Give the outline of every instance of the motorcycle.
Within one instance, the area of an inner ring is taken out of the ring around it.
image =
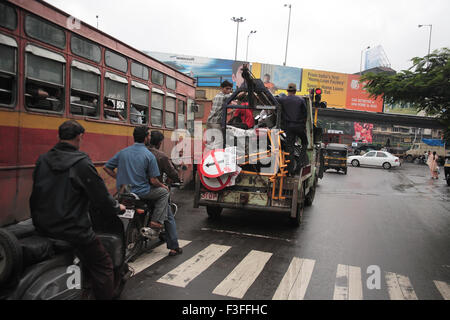
[[[83,268],[83,264],[77,257],[74,248],[67,242],[42,236],[37,233],[30,218],[28,220],[9,226],[0,229],[0,299],[15,300],[66,300],[89,299],[93,296],[90,287],[90,280]],[[119,298],[125,284],[131,274],[125,259],[125,242],[124,227],[120,219],[116,216],[105,216],[92,209],[90,213],[94,231],[111,257],[114,269],[115,284],[114,299]]]
[[[125,241],[126,245],[125,262],[133,262],[143,251],[149,244],[153,240],[159,239],[160,242],[166,242],[164,226],[159,234],[155,234],[153,230],[149,227],[153,211],[153,203],[150,201],[140,199],[138,195],[130,191],[130,186],[124,186],[117,195],[118,202],[126,207],[125,213],[119,217],[126,220]],[[169,195],[169,204],[174,218],[178,210],[178,208],[176,204],[172,202]],[[171,188],[179,187],[180,183],[175,183],[170,185]]]

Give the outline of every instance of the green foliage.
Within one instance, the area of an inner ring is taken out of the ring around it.
[[[447,127],[446,137],[450,137],[450,49],[446,48],[434,51],[430,54],[424,57],[415,57],[411,59],[413,66],[407,70],[403,70],[393,75],[385,73],[368,73],[362,76],[359,82],[366,82],[365,89],[370,93],[371,97],[383,96],[386,103],[410,103],[419,110],[423,110],[429,115],[438,117]]]

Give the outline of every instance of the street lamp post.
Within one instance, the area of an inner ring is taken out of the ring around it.
[[[420,28],[424,26],[428,26],[430,27],[429,42],[428,51],[428,55],[430,55],[431,39],[432,28],[432,24],[420,25],[419,23],[418,27]]]
[[[289,9],[289,15],[288,24],[287,37],[286,44],[285,59],[283,65],[286,66],[287,54],[288,46],[289,32],[290,26],[291,10],[291,4],[284,4],[284,7],[288,7]]]
[[[256,30],[252,30],[248,35],[247,39],[247,43],[246,56],[246,61],[248,61],[248,52],[249,38],[251,34],[256,33]]]
[[[239,24],[241,22],[245,22],[243,21],[247,20],[242,17],[239,18],[233,17],[232,16],[231,20],[237,23],[237,27],[236,42],[235,56],[235,60],[237,60],[237,52],[238,40]]]
[[[366,50],[370,49],[370,46],[366,46],[368,47],[362,50],[361,51],[360,67],[360,71],[359,74],[361,77],[362,69],[362,62],[363,52]]]

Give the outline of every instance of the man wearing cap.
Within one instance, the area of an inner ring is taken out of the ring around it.
[[[287,142],[286,140],[287,148],[287,152],[289,152],[289,159],[288,170],[290,175],[294,175],[294,145],[298,137],[301,139],[301,143],[302,149],[300,157],[301,161],[300,165],[306,165],[309,161],[306,152],[308,141],[306,132],[307,109],[305,100],[302,97],[296,96],[296,83],[289,83],[287,91],[289,95],[275,98],[281,104],[282,110],[281,109],[282,120],[282,129],[286,130]]]
[[[89,273],[94,293],[96,299],[113,299],[114,277],[112,259],[94,232],[89,213],[90,206],[99,211],[102,219],[107,219],[107,216],[120,214],[126,208],[111,197],[102,179],[98,174],[95,167],[87,154],[78,150],[80,146],[85,129],[75,120],[68,120],[59,127],[58,132],[60,141],[48,152],[38,158],[33,174],[33,186],[30,201],[30,208],[32,220],[37,232],[45,236],[69,242],[75,249],[78,256]]]
[[[154,208],[151,219],[149,234],[152,238],[156,238],[159,234],[167,217],[169,192],[168,187],[161,183],[158,179],[160,173],[155,156],[147,149],[146,144],[148,144],[150,139],[149,128],[145,126],[139,126],[134,129],[133,135],[135,143],[117,153],[105,164],[104,169],[110,176],[117,180],[116,185],[118,190],[124,185],[131,185],[131,192],[138,195],[141,199],[154,201]],[[117,173],[114,171],[117,167]]]

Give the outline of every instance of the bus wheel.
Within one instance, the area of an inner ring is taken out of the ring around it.
[[[216,219],[220,217],[221,213],[223,208],[216,206],[208,206],[206,207],[208,216],[212,219]]]

